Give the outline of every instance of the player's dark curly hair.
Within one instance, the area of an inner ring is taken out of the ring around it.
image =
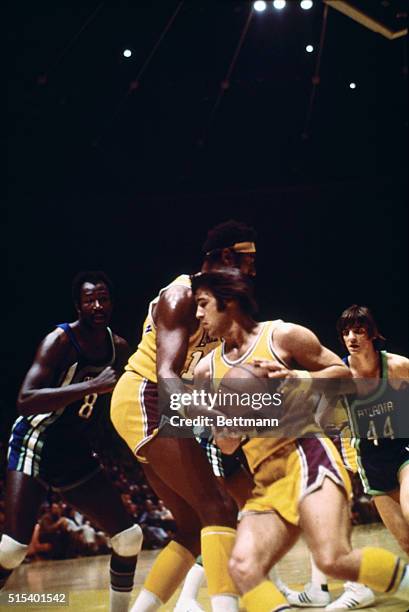
[[[257,236],[254,228],[236,220],[231,219],[216,226],[208,232],[206,240],[203,245],[202,250],[206,256],[206,258],[211,258],[216,255],[217,257],[221,249],[231,247],[236,243],[246,241],[255,242]]]
[[[381,348],[385,340],[384,336],[380,332],[376,322],[371,312],[368,307],[354,304],[344,310],[337,322],[336,326],[339,338],[344,347],[345,345],[342,334],[351,329],[360,327],[366,330],[369,338],[374,342],[374,346],[377,350]]]
[[[192,276],[191,275],[192,291],[194,295],[200,288],[206,288],[213,294],[216,299],[218,310],[221,311],[225,310],[227,301],[234,300],[238,302],[241,309],[244,313],[251,317],[255,315],[258,309],[253,290],[253,285],[251,280],[248,276],[243,274],[237,268],[219,268],[209,272],[201,272]]]
[[[72,296],[74,304],[78,305],[80,302],[81,289],[84,283],[88,282],[94,284],[100,283],[104,283],[108,288],[111,299],[113,299],[114,287],[112,282],[105,272],[98,270],[96,271],[82,271],[77,274],[74,278],[72,284]]]

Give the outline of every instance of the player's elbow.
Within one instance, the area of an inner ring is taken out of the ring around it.
[[[35,408],[35,398],[31,392],[25,392],[20,392],[19,396],[18,396],[16,405],[18,414],[21,416],[26,416],[31,415]]]
[[[350,368],[345,365],[339,366],[338,367],[339,369],[343,378],[348,379],[352,379],[352,373],[350,369]]]
[[[166,364],[166,365],[159,366],[157,369],[157,376],[158,380],[162,380],[178,378],[178,373],[172,368]]]
[[[353,378],[350,368],[343,364],[333,364],[327,371],[327,377],[332,379],[333,381],[337,380],[339,381],[339,385],[342,390],[346,389],[355,388],[355,384],[351,382]]]
[[[26,403],[26,399],[24,396],[20,395],[19,395],[17,399],[16,405],[18,414],[22,416],[25,416]]]

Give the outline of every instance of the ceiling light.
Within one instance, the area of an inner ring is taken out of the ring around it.
[[[263,12],[266,8],[266,2],[263,0],[256,0],[253,5],[255,10],[258,12]]]

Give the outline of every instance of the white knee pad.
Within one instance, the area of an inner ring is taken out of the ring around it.
[[[136,524],[131,527],[117,534],[111,538],[111,544],[114,552],[121,556],[133,556],[138,555],[142,547],[143,537],[143,532],[139,525]]]
[[[20,543],[7,535],[3,534],[0,543],[0,566],[6,569],[13,569],[19,566],[22,562],[27,554],[28,546]]]

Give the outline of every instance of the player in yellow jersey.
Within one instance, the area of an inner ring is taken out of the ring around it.
[[[236,513],[227,509],[205,454],[194,438],[163,437],[159,432],[166,424],[166,419],[161,419],[158,403],[160,389],[166,395],[192,381],[193,371],[199,360],[215,346],[215,342],[195,317],[196,306],[191,290],[189,277],[183,274],[162,290],[157,298],[151,302],[138,349],[129,361],[126,370],[114,390],[111,407],[111,418],[116,429],[143,465],[145,473],[154,490],[172,512],[178,527],[176,538],[158,556],[133,607],[133,612],[145,612],[157,609],[171,597],[201,551],[213,610],[237,611],[237,591],[228,573],[227,561],[235,539]],[[249,276],[255,275],[255,233],[253,229],[235,221],[229,221],[209,231],[203,269],[208,270],[221,265],[236,267]]]
[[[380,548],[370,547],[359,550],[351,548],[348,503],[350,484],[338,453],[331,441],[322,437],[312,436],[302,439],[254,438],[244,443],[243,448],[254,474],[255,486],[252,497],[245,505],[230,563],[230,572],[241,593],[244,606],[249,612],[272,612],[288,608],[287,601],[274,585],[266,579],[269,570],[294,544],[301,530],[319,568],[331,577],[362,582],[382,592],[390,592],[409,602],[409,566],[393,554]],[[223,337],[223,343],[198,364],[195,375],[199,381],[216,380],[231,368],[269,354],[275,365],[270,368],[269,378],[310,380],[311,385],[319,378],[350,378],[350,372],[336,355],[321,345],[317,337],[304,327],[279,321],[257,323],[254,319],[254,301],[248,279],[237,270],[227,269],[197,275],[191,282],[197,305],[197,316],[209,334]],[[218,438],[218,443],[224,452],[233,452],[241,443],[241,438]]]
[[[316,565],[312,555],[310,555],[311,571],[311,579],[300,592],[289,589],[286,585],[280,585],[280,589],[290,604],[296,607],[324,607],[329,612],[334,612],[340,610],[354,610],[364,608],[375,602],[374,592],[366,586],[355,582],[349,581],[344,584],[344,591],[337,599],[330,603],[330,594],[328,590],[328,578]],[[325,429],[335,445],[351,478],[358,471],[357,454],[351,443],[351,434],[350,427],[346,424],[348,417],[347,413],[346,398],[339,398],[336,407],[331,411],[333,419],[331,426],[327,425]],[[321,414],[326,412],[327,403],[323,395],[317,409],[317,421]]]

